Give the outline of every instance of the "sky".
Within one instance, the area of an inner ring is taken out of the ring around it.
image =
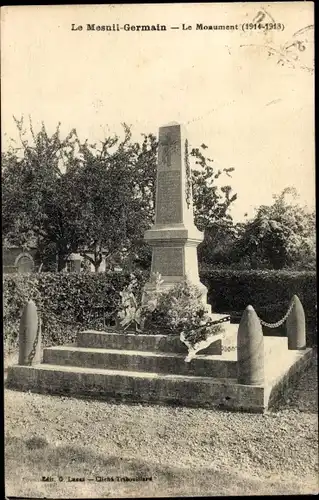
[[[207,152],[218,168],[235,167],[231,178],[219,178],[230,184],[239,197],[231,209],[234,220],[242,220],[245,214],[252,216],[257,206],[272,203],[272,195],[280,193],[286,186],[296,186],[302,203],[311,208],[315,205],[314,138],[313,13],[313,4],[309,2],[284,3],[192,4],[88,6],[41,6],[9,7],[1,9],[2,121],[3,148],[7,147],[10,138],[17,139],[17,131],[12,117],[31,116],[34,128],[38,131],[42,120],[52,134],[59,121],[63,135],[76,128],[80,137],[95,142],[110,134],[121,133],[122,121],[132,126],[133,138],[139,140],[142,133],[158,133],[159,127],[173,121],[184,123],[191,146],[208,145]],[[99,25],[123,25],[164,24],[168,30],[155,32],[113,31],[86,31],[87,23]],[[263,23],[280,23],[280,28],[272,30],[241,28],[250,22],[264,14]],[[238,30],[197,30],[196,25],[201,23],[207,25],[238,25]],[[281,48],[296,43],[289,54]],[[192,30],[182,30],[182,25],[192,26]],[[179,30],[171,30],[170,26],[179,26]],[[71,29],[76,27],[83,26],[82,30]]]

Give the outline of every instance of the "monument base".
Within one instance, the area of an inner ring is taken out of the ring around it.
[[[157,286],[154,282],[150,281],[144,286],[143,295],[143,304],[156,294],[170,289],[178,283],[182,283],[187,278],[189,282],[198,287],[202,294],[202,301],[204,305],[210,311],[211,307],[207,305],[207,288],[200,281],[198,272],[197,253],[197,245],[203,241],[203,234],[192,224],[187,225],[181,224],[175,224],[163,226],[155,224],[152,229],[145,232],[145,239],[152,247],[152,259],[151,274],[160,274],[162,283]]]
[[[198,355],[188,363],[184,362],[187,350],[177,336],[120,334],[108,332],[86,331],[78,334],[77,345],[59,346],[44,349],[43,362],[32,366],[11,366],[8,371],[7,387],[38,393],[56,394],[74,397],[89,397],[102,400],[156,404],[211,408],[256,412],[262,413],[281,399],[301,373],[307,369],[313,356],[312,349],[288,350],[287,338],[264,337],[265,381],[259,386],[239,384],[237,379],[238,362],[236,349],[224,350],[223,339],[217,336],[208,353]],[[238,325],[229,325],[225,328],[233,331],[231,336],[236,340]]]

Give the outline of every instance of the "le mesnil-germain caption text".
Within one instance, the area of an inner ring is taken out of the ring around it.
[[[244,31],[255,30],[275,30],[284,31],[284,23],[277,23],[271,22],[269,23],[254,23],[232,24],[228,25],[222,24],[209,24],[197,23],[193,25],[183,23],[177,26],[161,24],[148,25],[122,24],[100,25],[94,23],[83,25],[72,23],[71,26],[71,31],[82,32],[80,31],[97,32],[118,32],[122,31],[129,32],[153,32],[175,30],[187,31],[195,29],[195,31],[236,31],[240,30]]]
[[[192,30],[194,26],[184,23],[180,25],[172,26],[158,24],[150,25],[139,25],[127,24],[119,25],[121,24],[101,25],[92,23],[84,25],[71,24],[71,31],[128,31],[167,31],[171,29]],[[240,29],[240,25],[237,24],[233,25],[207,25],[200,23],[194,25],[196,30],[236,30]]]

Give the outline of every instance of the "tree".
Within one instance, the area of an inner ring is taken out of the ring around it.
[[[137,247],[141,246],[144,232],[150,226],[154,207],[154,199],[153,195],[156,164],[154,160],[155,156],[156,144],[155,138],[151,135],[145,136],[142,145],[131,142],[131,130],[124,124],[124,138],[121,142],[118,137],[104,139],[99,149],[96,144],[89,146],[87,142],[78,146],[83,159],[81,168],[78,173],[78,191],[81,195],[82,209],[81,229],[83,234],[83,244],[80,249],[82,255],[94,265],[97,272],[103,258],[113,263],[121,261],[126,254],[135,252]]]
[[[13,147],[3,155],[3,232],[11,243],[28,245],[32,241],[36,241],[42,261],[47,263],[57,258],[57,269],[62,270],[71,253],[79,251],[98,270],[104,256],[108,261],[121,260],[122,254],[131,252],[142,245],[144,231],[150,226],[154,205],[154,187],[156,172],[156,154],[157,142],[153,135],[144,135],[142,144],[132,143],[130,129],[124,124],[124,140],[116,136],[107,138],[98,145],[80,141],[74,128],[62,142],[58,125],[54,135],[50,138],[43,123],[39,134],[34,134],[32,124],[30,119],[30,139],[26,139],[27,131],[23,120],[16,120],[22,148]]]
[[[57,255],[57,265],[59,270],[63,268],[66,260],[71,253],[76,250],[80,242],[76,228],[78,213],[78,200],[71,196],[74,189],[72,170],[70,175],[67,169],[63,174],[63,168],[69,167],[76,164],[75,141],[76,131],[72,130],[63,141],[60,137],[60,123],[50,138],[43,123],[39,133],[34,133],[32,123],[30,118],[30,137],[28,140],[23,118],[15,121],[19,132],[21,146],[11,146],[8,152],[3,155],[2,168],[2,177],[3,189],[2,194],[3,208],[2,212],[3,216],[2,227],[4,235],[11,243],[28,246],[31,242],[36,243],[41,258],[45,260],[48,255]]]
[[[237,194],[232,193],[232,189],[230,185],[218,187],[216,183],[217,179],[224,174],[230,178],[234,168],[232,167],[215,170],[213,167],[213,160],[205,155],[204,151],[209,148],[204,143],[198,148],[192,148],[190,155],[193,161],[192,176],[192,180],[194,211],[195,225],[206,234],[203,242],[198,249],[198,257],[200,262],[210,264],[214,264],[218,263],[227,264],[229,260],[229,249],[237,238],[237,230],[235,225],[229,212],[229,207],[237,198]]]
[[[15,245],[29,247],[34,236],[34,232],[32,228],[30,213],[32,208],[25,196],[24,187],[24,183],[20,181],[25,177],[25,173],[22,163],[12,150],[2,154],[2,230],[6,243]]]
[[[155,136],[143,134],[143,144],[131,143],[131,131],[124,123],[124,139],[121,143],[118,137],[109,138],[102,142],[99,148],[94,144],[89,146],[87,142],[78,146],[83,158],[83,163],[78,189],[85,207],[82,223],[83,231],[86,235],[85,244],[80,253],[91,262],[98,270],[103,257],[114,263],[114,259],[122,265],[137,265],[149,269],[151,257],[151,250],[144,242],[144,232],[154,223],[156,186],[157,158],[158,145]],[[231,203],[236,199],[236,195],[231,196],[231,186],[226,186],[219,189],[213,183],[222,173],[221,169],[216,173],[210,164],[212,160],[206,158],[199,149],[192,149],[191,154],[194,165],[192,180],[194,195],[194,206],[195,220],[199,227],[215,230],[219,223],[221,228],[232,227],[232,220],[227,212]],[[228,174],[234,169],[223,169]],[[207,147],[202,145],[202,149]]]
[[[203,242],[198,249],[198,258],[200,263],[210,266],[221,267],[232,267],[233,263],[233,259],[232,250],[239,238],[241,233],[241,228],[239,224],[235,224],[231,221],[226,220],[222,220],[210,225],[210,227],[205,230],[205,237]]]
[[[27,242],[35,238],[42,260],[48,260],[57,255],[57,269],[62,270],[69,255],[78,251],[99,270],[103,258],[112,263],[128,263],[132,265],[149,266],[151,251],[144,241],[144,232],[154,223],[158,142],[152,134],[143,134],[141,143],[132,141],[130,128],[123,123],[124,135],[122,139],[116,136],[106,138],[98,144],[80,141],[74,128],[63,141],[60,137],[60,124],[50,138],[43,123],[41,130],[35,135],[30,119],[31,141],[26,138],[27,131],[22,120],[16,120],[22,148],[13,148],[3,156],[3,213],[4,217],[3,230],[9,241]],[[217,187],[215,182],[223,172],[229,175],[233,169],[215,171],[211,165],[212,160],[206,157],[202,151],[208,147],[202,144],[201,149],[191,149],[190,159],[194,162],[192,176],[195,222],[201,230],[213,231],[218,226],[231,228],[232,220],[228,213],[229,206],[236,199],[236,195],[231,195],[231,186]]]
[[[208,149],[206,145],[202,143],[201,148],[193,148],[191,151],[191,156],[193,159],[194,167],[192,170],[192,185],[195,223],[200,231],[216,228],[219,224],[222,227],[231,227],[233,224],[232,218],[228,211],[230,206],[237,198],[237,194],[232,194],[232,190],[231,186],[227,185],[220,187],[216,184],[216,180],[224,173],[228,176],[234,171],[233,167],[226,168],[215,171],[212,165],[213,160],[205,156],[202,150]]]
[[[232,254],[236,261],[245,261],[252,267],[267,267],[278,269],[286,267],[305,268],[315,267],[315,214],[296,203],[298,197],[295,188],[287,187],[278,195],[273,195],[274,203],[269,206],[262,205],[258,209],[255,217],[247,223],[242,236],[234,247]],[[286,198],[291,195],[293,202]]]

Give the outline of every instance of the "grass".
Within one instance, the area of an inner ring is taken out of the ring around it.
[[[201,409],[160,407],[137,404],[128,405],[63,397],[27,393],[5,390],[5,451],[6,495],[19,497],[80,498],[175,496],[211,496],[318,493],[318,465],[317,376],[315,359],[313,365],[303,376],[294,390],[278,410],[262,415],[231,413]],[[152,481],[129,482],[119,478],[152,478]],[[85,478],[84,482],[68,481],[68,478]],[[102,482],[95,481],[97,476],[110,479]],[[52,477],[52,481],[43,481],[42,477]]]

